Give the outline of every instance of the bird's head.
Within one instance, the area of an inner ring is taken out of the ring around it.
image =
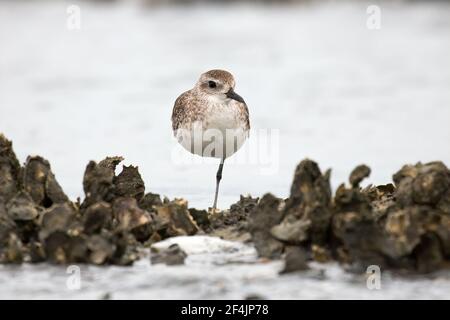
[[[227,100],[232,99],[244,103],[243,98],[234,92],[235,82],[233,75],[227,71],[223,70],[211,70],[202,74],[196,85],[196,89],[205,94],[220,100]]]

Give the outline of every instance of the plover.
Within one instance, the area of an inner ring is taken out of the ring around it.
[[[220,158],[220,162],[216,177],[216,186],[213,205],[213,209],[217,208],[218,191],[225,159],[234,154],[243,144],[249,135],[250,125],[248,108],[242,97],[234,91],[235,81],[232,74],[223,70],[210,70],[201,75],[194,88],[182,94],[176,99],[172,115],[172,128],[175,136],[180,144],[191,153],[206,157]]]

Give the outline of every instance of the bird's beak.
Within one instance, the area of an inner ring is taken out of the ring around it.
[[[235,100],[242,103],[245,103],[242,97],[236,93],[235,93],[233,89],[231,88],[226,94],[227,97],[231,99]]]

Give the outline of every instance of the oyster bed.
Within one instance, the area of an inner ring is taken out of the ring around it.
[[[115,167],[124,159],[120,157],[108,157],[98,163],[92,161],[87,165],[83,180],[84,199],[73,202],[66,196],[51,170],[50,163],[40,156],[28,157],[26,163],[21,167],[13,150],[11,141],[0,135],[0,263],[38,263],[46,261],[56,264],[132,265],[153,244],[170,237],[209,234],[228,240],[238,240],[254,244],[259,257],[285,260],[284,273],[309,269],[308,261],[325,262],[336,261],[352,270],[362,272],[372,265],[401,272],[426,273],[448,268],[450,253],[450,170],[441,162],[406,165],[393,175],[394,184],[360,187],[360,182],[370,174],[370,168],[365,165],[358,166],[351,172],[348,185],[342,183],[333,196],[329,180],[331,171],[321,172],[317,164],[310,160],[303,160],[296,169],[289,198],[283,200],[269,193],[260,198],[243,197],[226,211],[189,208],[186,200],[180,199],[169,200],[153,193],[145,193],[145,185],[136,166],[123,166],[122,171],[116,176]],[[152,263],[183,264],[187,254],[175,244],[163,251],[152,248]]]

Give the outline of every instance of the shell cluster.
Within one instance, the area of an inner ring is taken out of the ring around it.
[[[370,168],[363,164],[351,171],[348,184],[343,184],[333,193],[329,182],[331,171],[322,172],[316,162],[305,159],[296,168],[289,198],[281,199],[269,193],[260,198],[244,197],[224,211],[189,208],[186,200],[161,198],[158,194],[145,192],[145,185],[136,166],[123,166],[122,171],[116,175],[116,168],[124,158],[109,157],[97,163],[92,161],[87,165],[83,179],[84,199],[73,202],[66,195],[56,179],[47,160],[38,156],[28,157],[24,165],[20,164],[12,148],[12,143],[0,134],[0,263],[35,263],[47,261],[58,264],[84,263],[100,265],[110,264],[128,265],[152,251],[152,263],[181,264],[187,255],[177,246],[171,247],[165,253],[149,249],[152,244],[166,238],[181,235],[209,234],[227,239],[252,242],[261,258],[285,259],[284,273],[307,269],[310,261],[337,261],[353,270],[364,270],[371,265],[397,270],[425,273],[448,267],[450,260],[450,171],[442,161],[405,166],[393,175],[393,183],[376,186],[360,187],[361,181],[370,175]]]

